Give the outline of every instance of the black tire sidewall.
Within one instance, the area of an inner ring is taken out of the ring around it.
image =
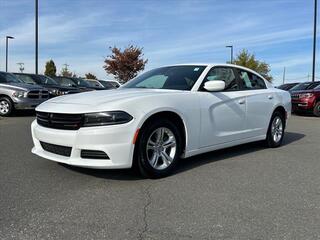
[[[0,113],[0,117],[1,116],[3,117],[8,116],[12,113],[13,109],[13,104],[11,100],[7,97],[0,97],[0,102],[3,101],[4,101],[8,102],[9,106],[9,111],[5,114]]]
[[[153,178],[158,178],[168,176],[176,166],[180,157],[182,150],[181,146],[182,141],[181,134],[177,126],[170,121],[166,119],[160,119],[151,122],[145,126],[141,129],[140,134],[136,148],[137,152],[136,153],[136,159],[139,170],[142,175],[146,177]],[[165,127],[171,130],[174,135],[176,139],[177,144],[176,145],[177,149],[176,154],[171,164],[166,169],[162,170],[158,170],[153,168],[150,164],[147,158],[146,148],[147,142],[150,136],[154,131],[161,127]]]
[[[284,137],[285,129],[285,121],[284,117],[280,112],[276,111],[277,112],[274,112],[272,116],[270,121],[268,130],[267,134],[266,143],[267,143],[268,147],[275,148],[281,146]],[[283,128],[282,132],[282,136],[280,140],[281,141],[275,142],[273,139],[271,131],[272,125],[272,123],[275,117],[280,117],[280,118],[282,122]]]
[[[315,104],[313,112],[315,116],[320,117],[320,101],[319,101]]]

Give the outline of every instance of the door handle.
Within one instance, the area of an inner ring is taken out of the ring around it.
[[[269,100],[273,99],[273,96],[272,95],[268,95],[268,99],[271,99]]]
[[[244,104],[245,103],[245,99],[241,99],[237,102],[240,104]]]

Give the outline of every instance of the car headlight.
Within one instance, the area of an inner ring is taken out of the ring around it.
[[[106,112],[90,113],[84,114],[84,121],[83,126],[86,127],[96,126],[111,125],[121,124],[126,123],[132,120],[133,118],[132,116],[125,112],[121,111],[108,111],[110,112]]]
[[[61,93],[58,89],[53,89],[49,90],[49,93],[52,95],[58,96],[62,94]]]
[[[306,93],[304,94],[299,94],[299,98],[309,98],[313,97],[313,94],[311,93]]]
[[[13,92],[12,96],[18,98],[23,98],[27,97],[27,92],[25,91],[17,91]]]

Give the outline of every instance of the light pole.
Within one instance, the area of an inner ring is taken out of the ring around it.
[[[8,70],[8,40],[10,39],[14,39],[14,37],[10,36],[6,36],[6,73]]]
[[[38,74],[38,0],[35,0],[35,74]]]
[[[317,28],[317,0],[314,0],[314,27],[313,44],[313,56],[312,73],[312,82],[316,81],[315,80],[315,71],[316,55],[316,44],[317,32],[316,34]]]
[[[226,46],[226,48],[230,48],[231,52],[230,59],[230,63],[233,64],[233,45],[228,45],[230,46]]]

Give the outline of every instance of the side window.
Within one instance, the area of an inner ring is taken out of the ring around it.
[[[266,86],[264,80],[258,76],[250,72],[244,70],[238,69],[237,69],[239,76],[241,82],[244,90],[257,89],[266,89]]]
[[[225,82],[226,88],[225,86],[225,91],[230,91],[239,90],[239,87],[234,73],[232,69],[233,68],[225,67],[213,67],[208,73],[203,83],[204,83],[208,81],[220,80]]]

